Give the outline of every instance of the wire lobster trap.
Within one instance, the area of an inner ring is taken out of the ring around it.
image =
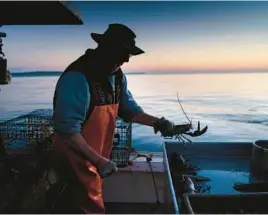
[[[4,141],[4,145],[6,153],[8,154],[24,156],[33,156],[38,150],[45,154],[50,153],[52,150],[52,148],[53,120],[52,122],[53,110],[51,109],[38,109],[29,113],[0,123],[0,134]],[[132,136],[132,122],[125,122],[121,119],[117,117],[114,138],[114,142],[110,157],[110,159],[116,163],[119,167],[123,167],[128,165],[129,158],[132,150],[131,144]]]
[[[124,167],[128,166],[130,155],[132,151],[132,143],[131,145],[132,139],[132,123],[130,122],[125,122],[121,119],[117,117],[116,123],[116,127],[114,137],[114,142],[113,147],[111,153],[110,159],[116,163],[118,167]]]
[[[39,196],[43,197],[45,196],[46,182],[45,177],[43,177],[44,171],[44,159],[49,153],[45,153],[52,151],[52,143],[51,136],[53,127],[52,122],[52,110],[48,109],[38,109],[27,114],[5,121],[0,123],[0,142],[4,144],[1,145],[0,166],[1,175],[0,198],[1,202],[0,213],[20,213],[24,210],[23,208],[27,206],[33,207],[35,205],[40,206],[44,203],[43,199],[39,199]],[[31,198],[34,193],[35,197]]]
[[[39,143],[44,142],[43,140],[47,139],[47,145],[43,146],[45,151],[51,150],[51,146],[49,146],[49,139],[53,131],[52,117],[53,111],[50,109],[38,109],[29,113],[6,121],[0,123],[0,134],[4,142],[5,150],[7,154],[18,155],[27,155],[35,153]]]

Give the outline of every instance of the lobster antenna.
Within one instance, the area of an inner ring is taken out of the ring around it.
[[[191,120],[189,119],[182,106],[179,98],[178,93],[177,94],[177,98],[183,112],[190,124],[192,124]]]

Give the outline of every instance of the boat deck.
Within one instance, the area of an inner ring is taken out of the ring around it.
[[[105,205],[107,214],[166,214],[165,207],[165,205],[163,204],[149,203],[106,203]]]
[[[167,214],[166,205],[162,203],[156,204],[158,203],[139,203],[119,202],[105,202],[105,206],[106,214]],[[71,193],[66,193],[67,195],[62,196],[60,200],[57,204],[55,208],[51,211],[48,213],[55,214],[77,214],[81,212],[76,210],[73,206],[73,205],[68,196]]]

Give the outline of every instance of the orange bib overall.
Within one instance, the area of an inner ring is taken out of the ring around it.
[[[102,196],[102,180],[98,174],[95,167],[87,160],[80,156],[75,152],[69,149],[68,144],[68,140],[64,141],[55,133],[55,143],[54,147],[56,154],[57,152],[64,153],[67,158],[69,164],[70,164],[75,173],[77,178],[82,185],[86,192],[87,193],[77,193],[76,199],[81,210],[85,213],[105,213],[104,204]],[[99,154],[108,159],[109,159],[113,143],[115,124],[116,119],[118,110],[118,104],[110,104],[112,105],[107,105],[95,107],[89,119],[86,121],[82,131],[82,134],[88,144]],[[76,195],[76,193],[72,194]]]
[[[91,100],[91,107],[93,106],[90,115],[83,125],[81,134],[89,145],[99,154],[108,159],[109,159],[112,148],[117,114],[118,116],[119,99],[120,83],[118,80],[115,89],[116,93],[113,91],[109,91],[109,88],[102,87],[102,85],[98,88],[90,86],[91,92],[91,97],[93,104]],[[87,159],[75,152],[69,149],[68,145],[71,144],[70,140],[61,138],[56,132],[54,138],[54,149],[56,153],[64,154],[78,181],[82,188],[82,192],[75,192],[72,194],[78,207],[85,213],[105,213],[105,209],[102,194],[102,180],[95,168]]]

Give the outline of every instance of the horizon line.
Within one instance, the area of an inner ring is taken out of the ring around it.
[[[242,69],[238,69],[240,70],[217,70],[213,71],[203,70],[191,70],[185,71],[187,70],[181,71],[177,71],[179,70],[173,71],[157,71],[151,72],[153,71],[141,72],[133,72],[135,71],[129,72],[123,72],[127,75],[166,75],[179,74],[177,75],[183,74],[181,75],[187,74],[191,75],[194,74],[198,75],[199,74],[249,74],[264,73],[268,73],[268,69],[252,69],[248,70]],[[41,76],[58,76],[62,74],[64,72],[60,71],[54,71],[50,70],[46,71],[38,70],[40,71],[15,72],[11,72],[12,77]]]

